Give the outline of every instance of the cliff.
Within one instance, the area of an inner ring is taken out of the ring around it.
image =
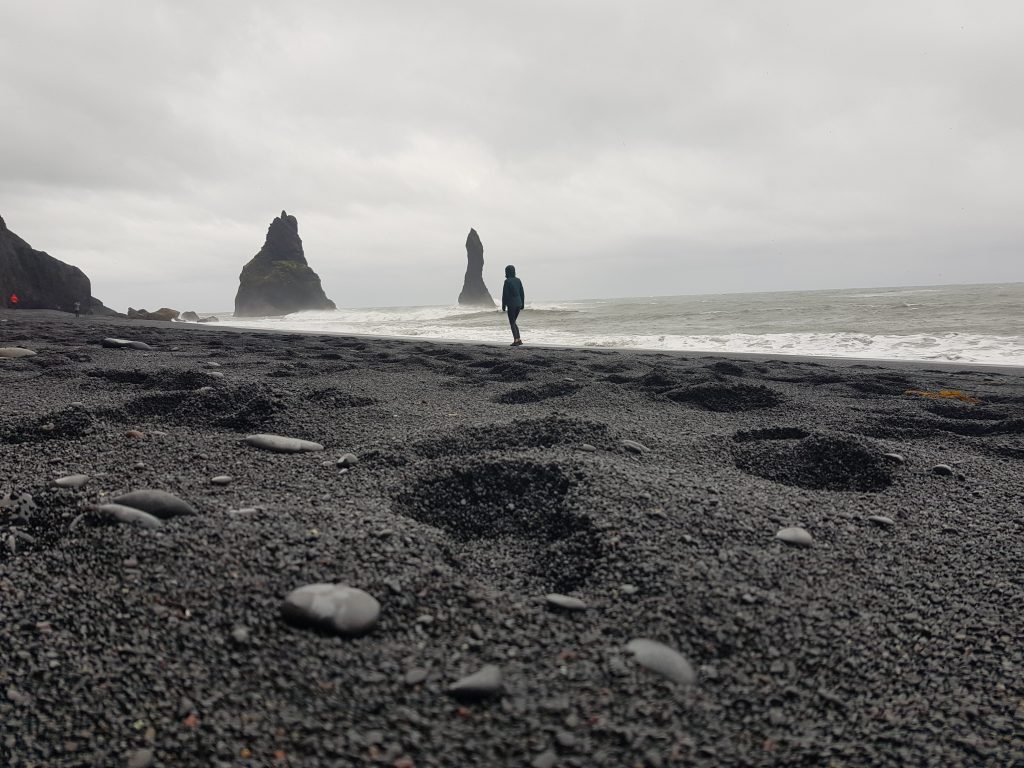
[[[72,311],[75,301],[80,302],[82,312],[101,314],[114,313],[92,297],[90,280],[79,268],[65,263],[44,252],[33,249],[26,241],[8,229],[4,220],[0,216],[0,306],[9,306],[12,293],[18,297],[17,307],[25,309],[52,309]]]

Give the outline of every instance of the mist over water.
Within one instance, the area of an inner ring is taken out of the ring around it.
[[[728,353],[794,354],[838,357],[1024,365],[1024,283],[1005,284],[680,296],[530,303],[518,320],[525,343],[586,347],[631,348]],[[230,313],[218,315],[226,325],[319,333],[342,333],[449,340],[511,342],[511,335],[502,312],[452,306],[341,309],[327,312],[303,312],[276,318],[233,318]]]

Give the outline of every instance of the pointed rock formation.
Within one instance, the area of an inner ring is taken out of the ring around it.
[[[79,268],[65,263],[44,252],[35,250],[24,240],[8,229],[4,220],[0,216],[0,306],[8,306],[10,295],[15,294],[18,298],[17,307],[24,309],[53,309],[72,312],[75,302],[79,302],[83,312],[98,314],[117,314],[91,296],[91,284],[89,278]]]
[[[235,300],[235,317],[282,315],[304,310],[336,309],[335,304],[326,297],[317,274],[308,266],[298,232],[296,218],[283,211],[270,225],[263,248],[244,266],[240,276],[240,284]]]
[[[465,275],[463,288],[458,299],[459,305],[495,307],[495,303],[484,283],[482,274],[483,270],[483,246],[475,229],[471,229],[466,241],[467,259],[467,269]]]

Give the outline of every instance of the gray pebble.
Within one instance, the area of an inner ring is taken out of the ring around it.
[[[577,737],[572,733],[564,730],[556,732],[555,739],[556,743],[561,747],[565,749],[571,749],[575,747],[577,743]]]
[[[154,489],[142,489],[120,495],[112,499],[113,503],[130,507],[141,510],[162,519],[168,519],[178,516],[187,516],[196,515],[197,511],[191,504],[168,492]]]
[[[351,453],[345,453],[336,462],[337,466],[343,468],[348,468],[356,465],[358,462],[357,456]]]
[[[162,526],[162,520],[142,510],[114,503],[99,506],[99,512],[108,518],[120,523],[135,524],[147,529],[155,529]]]
[[[0,358],[14,359],[36,355],[37,353],[31,350],[17,347],[0,347]]]
[[[404,681],[406,685],[412,686],[417,685],[425,681],[429,674],[429,670],[421,667],[414,667],[407,671],[404,676]]]
[[[544,596],[548,605],[568,611],[585,611],[587,607],[586,602],[574,597],[556,593],[551,593]]]
[[[905,464],[905,459],[902,455],[898,453],[891,452],[889,453],[884,453],[882,457],[895,464]]]
[[[105,338],[101,341],[101,345],[108,348],[127,348],[150,351],[154,349],[151,346],[143,342],[116,338]]]
[[[813,544],[813,538],[809,532],[802,528],[793,526],[781,529],[776,533],[776,538],[787,544],[798,547],[811,547]]]
[[[597,450],[596,446],[588,443],[583,443],[577,446],[577,450],[588,452],[596,452]]]
[[[625,648],[634,654],[636,662],[647,669],[661,675],[674,682],[686,685],[691,685],[696,682],[696,675],[690,662],[679,652],[659,642],[642,638],[631,640]]]
[[[629,452],[637,454],[643,454],[649,452],[649,448],[643,444],[633,440],[625,439],[621,441],[621,445]]]
[[[62,488],[70,488],[75,489],[83,487],[90,479],[90,476],[83,474],[74,474],[62,477],[54,481],[55,485]]]
[[[330,632],[346,636],[357,636],[369,632],[377,623],[380,612],[380,604],[375,598],[362,590],[345,585],[328,583],[316,583],[297,588],[287,595],[280,608],[283,619],[300,626],[311,626]]]
[[[153,764],[155,757],[153,750],[148,748],[143,748],[135,750],[129,754],[126,764],[127,768],[149,768]]]
[[[252,446],[276,452],[287,453],[309,452],[323,450],[323,446],[317,443],[300,439],[270,434],[257,434],[245,437],[245,442]]]
[[[250,631],[245,625],[236,625],[231,631],[231,637],[234,642],[239,645],[244,645],[248,643],[250,639]]]
[[[483,699],[499,694],[503,686],[502,672],[497,665],[486,665],[477,672],[462,678],[451,685],[448,689],[448,693],[455,698],[464,701],[475,701]]]
[[[945,464],[937,464],[931,468],[931,473],[942,476],[951,476],[954,474],[953,470],[949,465]]]
[[[872,523],[881,527],[891,527],[895,525],[895,521],[887,516],[873,515],[866,518]]]
[[[219,475],[211,478],[211,483],[218,485],[226,485],[232,482],[233,477],[226,475]]]

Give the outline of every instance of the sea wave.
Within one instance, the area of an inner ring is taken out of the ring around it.
[[[799,355],[865,359],[937,361],[1024,366],[1024,337],[962,333],[916,334],[875,334],[840,332],[740,333],[696,334],[692,335],[615,333],[607,324],[594,323],[594,333],[582,333],[578,327],[564,328],[552,323],[558,316],[572,314],[563,310],[540,311],[531,307],[528,316],[529,326],[523,323],[524,339],[531,344],[576,347],[625,348],[716,353],[742,353]],[[277,318],[234,318],[229,315],[221,318],[225,325],[251,328],[425,339],[501,343],[509,341],[509,330],[497,312],[447,307],[416,308],[379,310],[340,310],[332,312],[304,312]]]

